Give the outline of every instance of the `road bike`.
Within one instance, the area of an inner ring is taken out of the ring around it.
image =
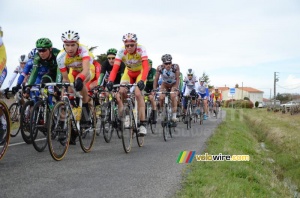
[[[137,101],[135,97],[134,89],[135,89],[137,85],[135,84],[126,84],[124,85],[119,85],[122,87],[127,87],[128,90],[131,90],[127,94],[127,98],[125,98],[124,103],[122,117],[122,126],[121,135],[123,147],[125,152],[128,153],[131,151],[132,144],[132,140],[135,134],[139,148],[140,146],[141,148],[144,144],[144,136],[138,134],[139,130],[139,123],[138,108]]]
[[[0,160],[3,158],[7,150],[9,144],[10,138],[11,122],[8,108],[6,104],[2,101],[0,99]]]
[[[71,130],[73,130],[74,135],[78,135],[81,148],[86,153],[91,151],[95,139],[96,133],[96,115],[94,109],[90,104],[89,109],[89,115],[87,115],[87,110],[82,108],[82,97],[79,93],[75,91],[74,87],[74,83],[46,83],[49,85],[62,87],[62,100],[56,103],[53,108],[50,117],[48,124],[48,144],[49,150],[51,155],[54,160],[59,161],[63,159],[68,149],[71,135]],[[69,86],[73,91],[72,95],[75,92],[75,100],[79,101],[75,106],[71,105],[71,102],[69,98],[71,94],[68,90]],[[91,120],[87,120],[88,116]]]

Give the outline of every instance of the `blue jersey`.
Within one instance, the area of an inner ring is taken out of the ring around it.
[[[19,77],[18,80],[18,85],[21,85],[23,83],[25,76],[27,76],[32,71],[33,65],[33,59],[30,59],[26,64],[22,73]],[[48,67],[44,66],[39,66],[37,70],[38,70],[37,72],[37,76],[35,80],[35,84],[39,84],[41,80],[42,76],[48,72]]]

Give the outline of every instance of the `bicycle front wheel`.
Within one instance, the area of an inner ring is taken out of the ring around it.
[[[9,112],[12,124],[12,125],[20,125],[20,106],[19,107],[18,103],[13,103],[9,108]],[[11,130],[10,136],[12,137],[16,137],[20,130],[20,126],[18,128],[18,130]]]
[[[4,102],[0,101],[0,160],[3,158],[7,150],[9,144],[10,138],[10,132],[11,128],[10,117],[8,108]]]
[[[87,126],[80,127],[79,139],[82,150],[87,153],[88,152],[90,152],[92,148],[96,135],[96,114],[92,107],[92,106],[89,105],[90,111],[90,120]]]
[[[48,132],[47,130],[48,138],[48,145],[50,153],[50,154],[54,160],[59,161],[63,159],[68,149],[71,133],[71,112],[69,108],[67,111],[67,107],[66,105],[63,101],[59,101],[61,102],[56,103],[51,113],[51,115],[48,122]]]
[[[47,106],[45,103],[45,101],[38,101],[34,106],[32,112],[30,122],[31,123],[30,127],[30,132],[32,143],[34,147],[38,152],[43,152],[47,145],[47,116],[48,112],[47,110]],[[46,118],[45,116],[46,113]]]
[[[131,109],[126,106],[124,106],[124,108],[122,118],[122,128],[121,135],[123,147],[125,152],[128,153],[131,151],[132,142],[133,128],[133,120],[132,115],[130,110]]]
[[[33,107],[34,103],[33,101],[27,101],[22,108],[21,115],[20,123],[21,133],[23,139],[27,144],[31,144],[32,142],[30,135],[30,123],[31,107]]]

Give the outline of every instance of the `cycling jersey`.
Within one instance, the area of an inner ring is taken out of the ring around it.
[[[60,52],[57,57],[57,63],[59,68],[61,72],[65,72],[69,71],[69,75],[68,75],[70,82],[74,82],[76,77],[83,69],[82,61],[85,60],[89,60],[90,68],[90,82],[95,76],[95,67],[93,63],[94,59],[94,58],[93,54],[89,51],[87,47],[81,44],[80,43],[77,52],[75,56],[71,57],[67,54],[65,50],[60,51]],[[72,70],[69,69],[73,68],[72,69]]]
[[[28,85],[37,84],[36,81],[38,76],[42,76],[46,74],[51,78],[53,82],[54,78],[56,82],[61,82],[61,75],[58,69],[58,64],[57,66],[56,58],[60,50],[56,49],[57,48],[52,48],[52,55],[50,59],[49,60],[47,59],[45,60],[41,59],[38,53],[35,56],[33,62],[33,68],[30,77],[28,81]]]
[[[170,85],[171,84],[177,83],[176,82],[176,73],[178,67],[180,67],[176,64],[172,64],[170,70],[165,69],[165,66],[163,65],[159,65],[157,69],[157,72],[159,72],[162,79],[162,82]]]
[[[121,50],[119,50],[116,56],[115,62],[124,62],[124,63],[126,67],[124,71],[124,73],[121,79],[121,82],[127,82],[132,83],[137,82],[140,80],[146,81],[149,69],[148,64],[148,57],[146,51],[146,50],[143,46],[139,45],[137,45],[135,53],[133,54],[128,53],[124,46]],[[114,82],[117,74],[117,72],[119,69],[118,65],[114,65],[111,73],[108,80]]]
[[[196,83],[196,87],[195,89],[196,91],[202,99],[207,99],[209,96],[209,89],[207,87],[206,83],[204,82],[202,86],[200,83]]]
[[[183,96],[191,95],[190,94],[193,89],[195,89],[196,81],[197,81],[197,77],[194,75],[190,80],[188,77],[184,77],[186,78],[182,81],[184,82],[182,93],[183,91]]]
[[[180,71],[180,77],[179,75],[180,80],[179,85],[179,90],[182,90],[183,88],[183,75]]]
[[[111,73],[113,66],[110,65],[108,60],[105,60],[102,64],[101,69],[101,73],[98,81],[98,85],[104,86],[104,82],[105,76],[109,75]],[[120,84],[120,82],[123,72],[124,74],[125,65],[122,61],[119,69],[114,82],[116,84]]]
[[[146,84],[145,88],[145,92],[148,93],[152,91],[153,89],[153,82],[155,78],[156,73],[156,69],[152,68],[151,68],[148,73]]]
[[[221,101],[222,99],[222,94],[219,92],[216,92],[212,93],[211,97],[213,101]]]
[[[23,82],[26,76],[30,74],[32,70],[33,66],[33,59],[29,59],[26,63],[26,64],[21,74],[18,79],[17,84],[17,85],[21,85]],[[39,70],[42,67],[38,67]],[[38,70],[38,76],[40,72]]]
[[[18,74],[21,74],[23,70],[23,69],[20,65],[18,66],[17,66],[13,73],[11,78],[8,83],[8,88],[10,88]]]

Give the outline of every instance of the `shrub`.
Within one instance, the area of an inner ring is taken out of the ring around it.
[[[257,108],[259,104],[259,102],[257,100],[255,103],[255,107]]]

